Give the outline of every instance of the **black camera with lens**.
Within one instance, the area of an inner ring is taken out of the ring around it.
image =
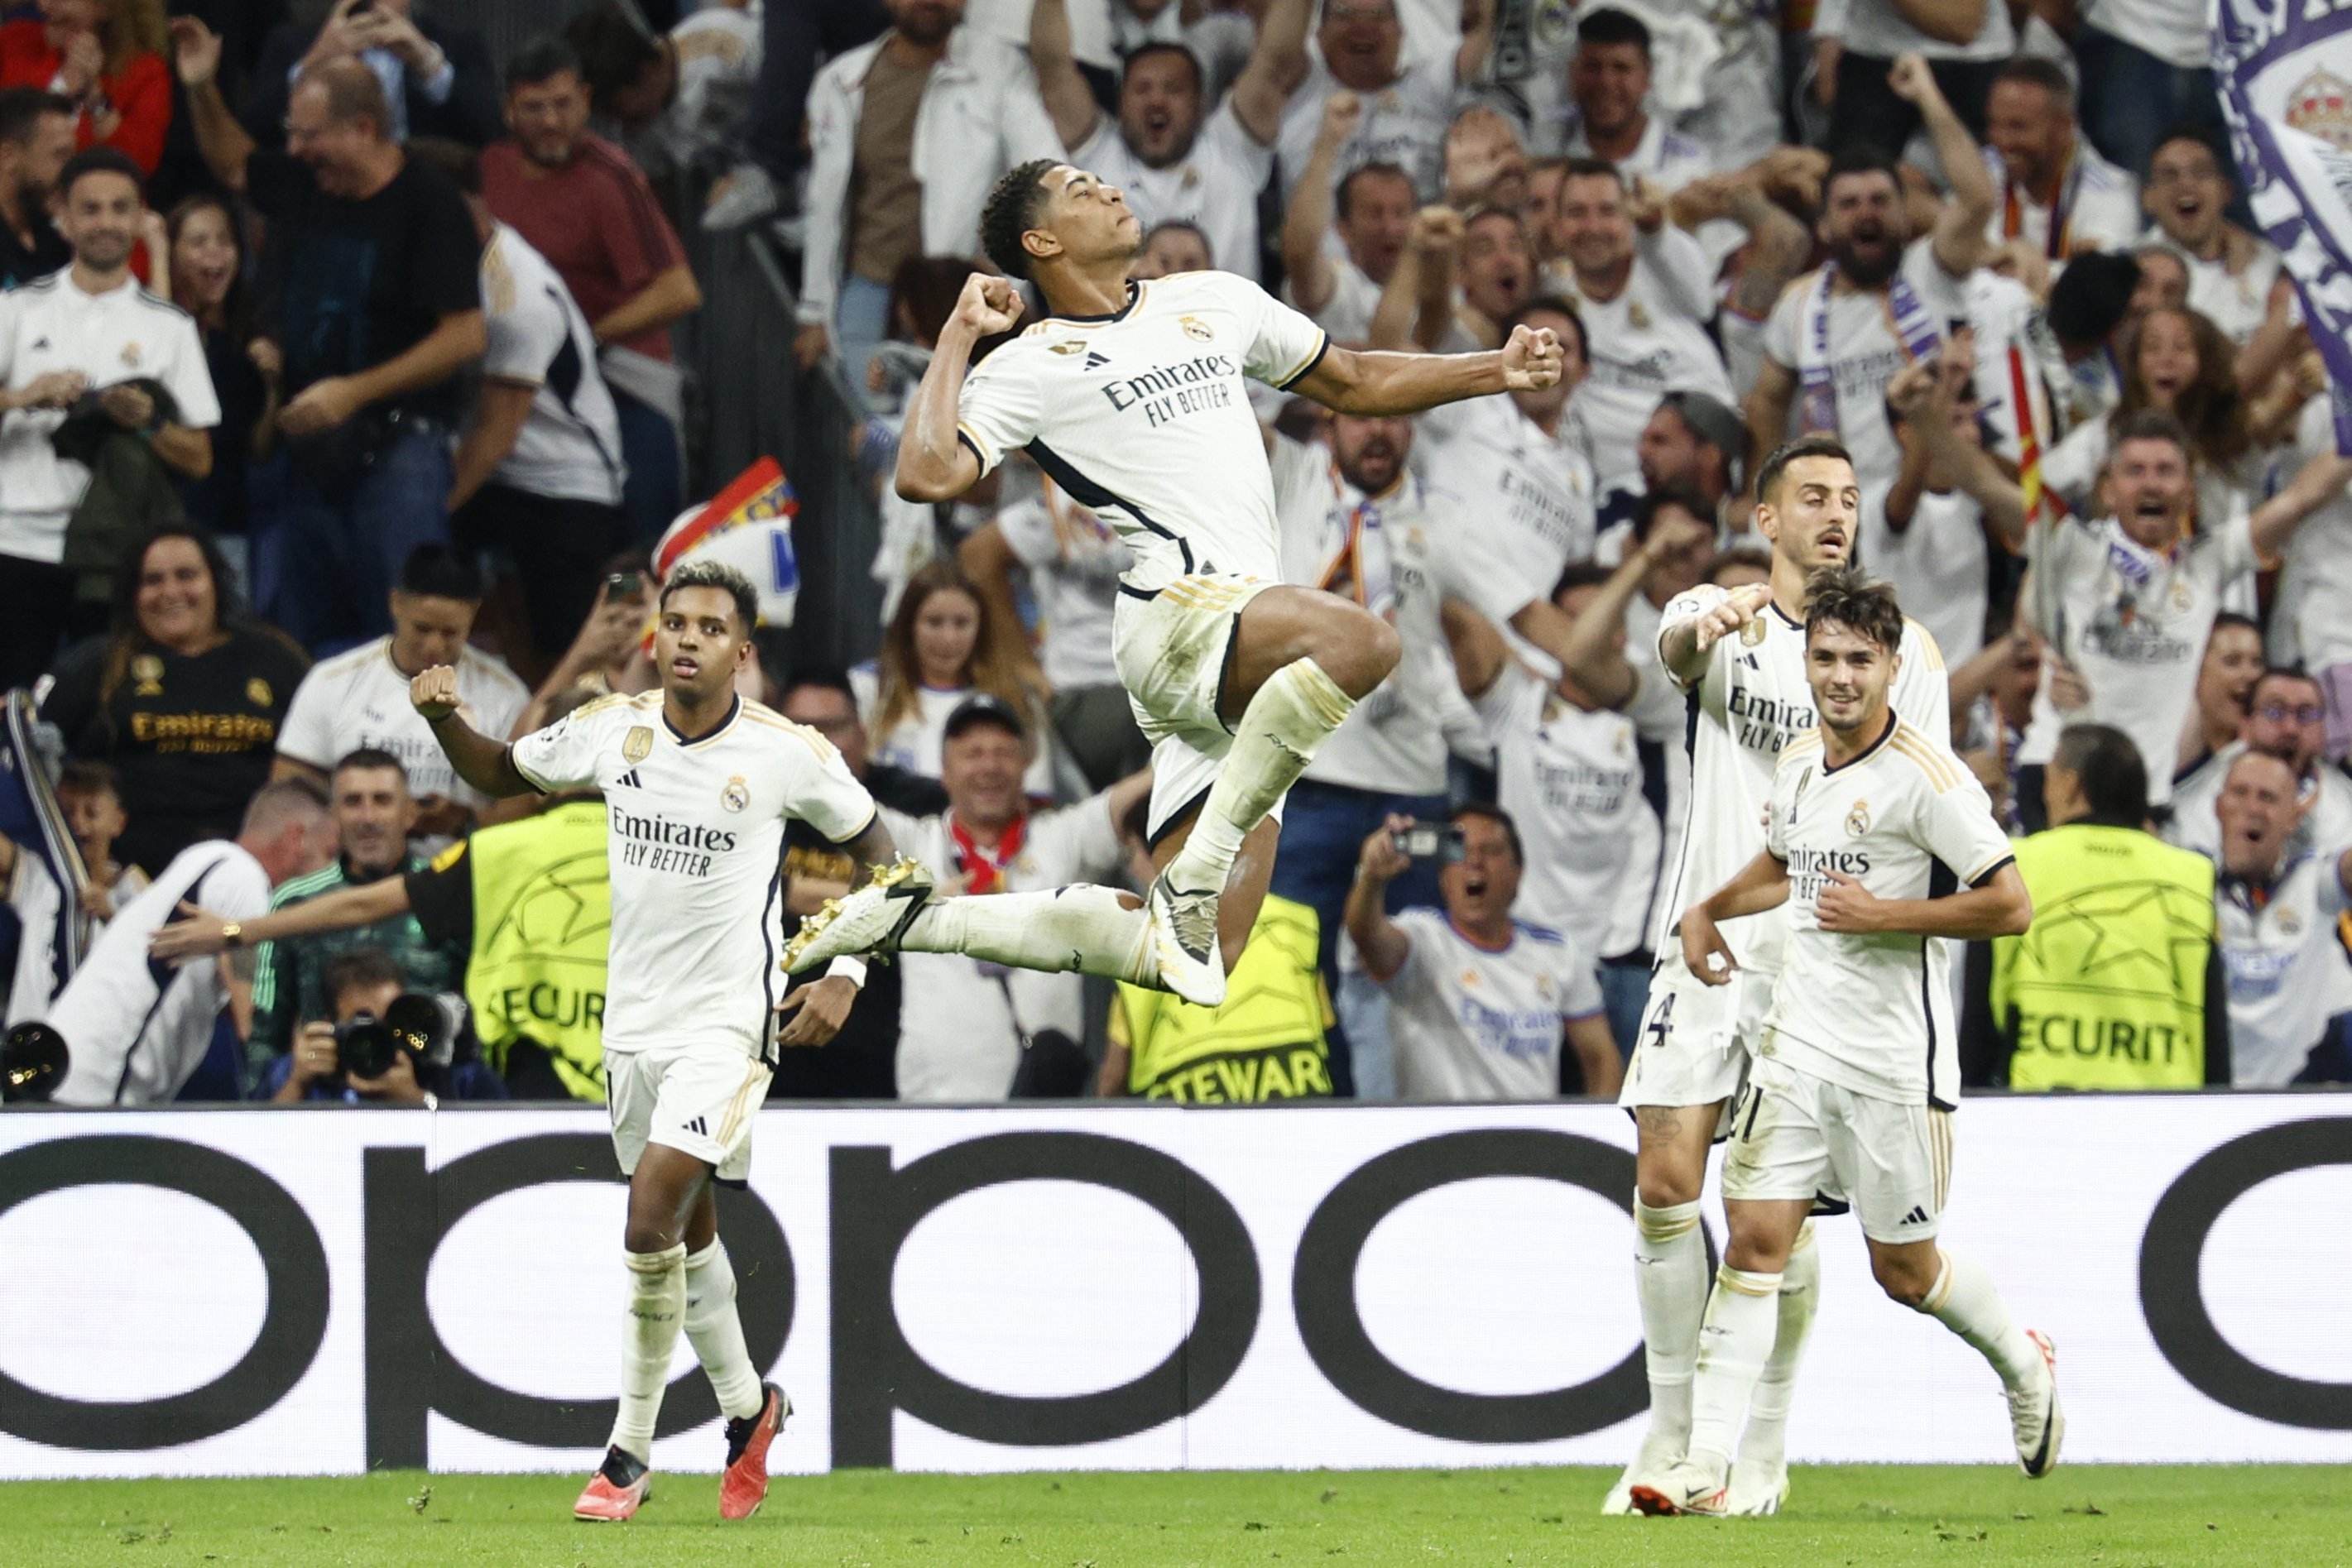
[[[70,1056],[67,1042],[57,1030],[46,1023],[27,1020],[8,1030],[0,1042],[0,1103],[41,1103],[49,1101],[68,1070]]]
[[[405,1051],[420,1077],[427,1065],[447,1065],[459,1023],[452,999],[427,993],[408,993],[393,999],[381,1018],[364,1010],[336,1025],[335,1039],[339,1069],[349,1078],[378,1080],[390,1071],[397,1054]]]

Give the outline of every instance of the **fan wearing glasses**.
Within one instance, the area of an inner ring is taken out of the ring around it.
[[[2217,810],[2232,764],[2247,752],[2267,755],[2286,764],[2296,781],[2301,806],[2283,849],[2289,859],[2315,852],[2319,847],[2352,845],[2352,778],[2323,759],[2327,714],[2322,689],[2315,677],[2296,667],[2274,666],[2264,671],[2252,687],[2236,741],[2214,753],[2207,761],[2175,784],[2172,820],[2164,831],[2168,841],[2221,862],[2223,841],[2222,824]]]

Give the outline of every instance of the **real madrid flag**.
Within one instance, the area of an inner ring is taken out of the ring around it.
[[[739,569],[750,579],[759,594],[762,624],[780,628],[792,624],[800,580],[791,531],[798,502],[779,464],[770,456],[756,461],[710,501],[682,513],[662,537],[653,557],[656,574],[664,581],[681,564],[695,559],[716,559]]]
[[[2277,5],[2274,0],[2214,0],[2210,19],[2217,78],[2239,168],[2256,222],[2281,252],[2304,303],[2309,331],[2328,370],[2339,454],[2352,451],[2352,11],[2324,5]]]

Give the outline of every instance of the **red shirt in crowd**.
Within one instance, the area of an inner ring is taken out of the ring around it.
[[[151,176],[160,165],[172,113],[172,82],[169,69],[161,55],[144,51],[132,55],[120,73],[100,76],[100,88],[119,116],[119,124],[103,141],[128,155]],[[24,87],[48,89],[63,62],[63,53],[50,45],[42,20],[31,18],[0,24],[0,89]],[[79,126],[79,144],[86,148],[98,140],[89,113],[82,113]]]
[[[497,141],[482,152],[480,169],[485,200],[495,216],[516,229],[558,271],[591,327],[646,288],[661,274],[687,263],[683,249],[642,172],[618,146],[596,135],[583,136],[571,162],[551,170],[531,162],[512,140]],[[626,340],[625,346],[664,361],[672,358],[669,331],[662,327]]]

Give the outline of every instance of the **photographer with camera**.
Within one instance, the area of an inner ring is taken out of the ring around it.
[[[1370,975],[1388,993],[1399,1098],[1423,1101],[1530,1101],[1568,1093],[1613,1097],[1623,1070],[1606,1019],[1592,957],[1559,933],[1514,919],[1511,913],[1525,864],[1517,829],[1507,813],[1490,804],[1465,803],[1442,825],[1393,815],[1364,841],[1346,908],[1346,925]],[[1416,906],[1391,917],[1382,908],[1386,886],[1420,859],[1437,859],[1442,910]]]
[[[499,1100],[509,1098],[502,1081],[478,1060],[454,1060],[463,1010],[436,995],[406,991],[401,967],[381,947],[357,947],[340,954],[326,966],[325,981],[333,1019],[310,1019],[302,1025],[292,1051],[269,1064],[263,1085],[271,1104],[341,1100],[346,1103],[435,1106],[440,1099]]]

